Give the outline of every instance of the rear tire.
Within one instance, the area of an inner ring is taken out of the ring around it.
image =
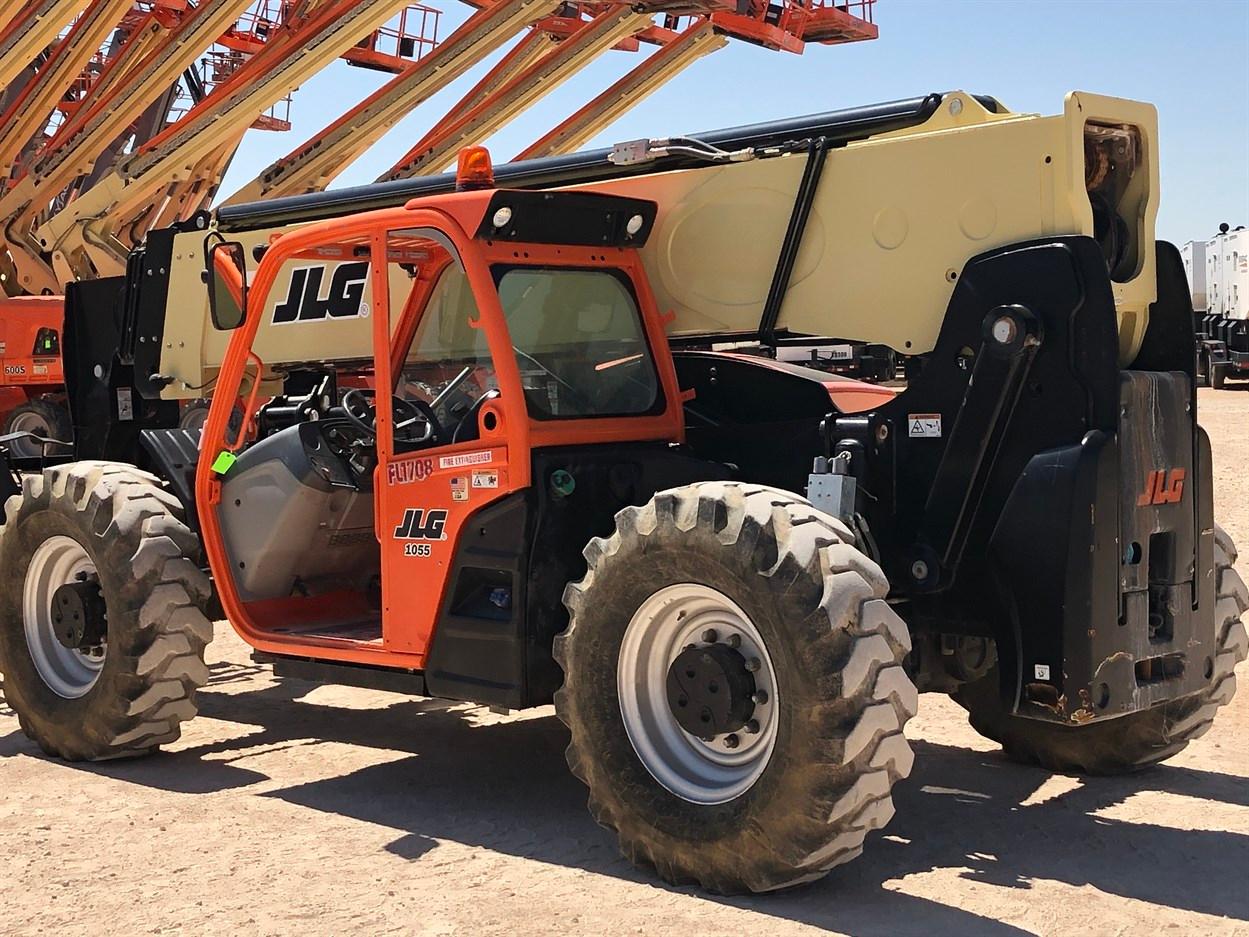
[[[1141,769],[1171,757],[1209,730],[1218,709],[1232,699],[1236,690],[1235,665],[1249,656],[1249,637],[1240,616],[1249,608],[1249,592],[1234,567],[1236,549],[1225,531],[1215,525],[1215,562],[1217,582],[1216,621],[1218,648],[1209,685],[1204,691],[1143,711],[1087,726],[1072,727],[1023,718],[1007,713],[1001,702],[996,669],[980,680],[962,687],[953,697],[969,712],[969,722],[978,733],[1001,744],[1006,754],[1014,760],[1040,765],[1054,771],[1096,774],[1118,774]]]
[[[65,445],[49,446],[45,455],[65,455],[72,452],[73,428],[68,410],[61,404],[52,399],[36,398],[13,409],[5,420],[3,433],[28,432],[65,443]],[[17,458],[38,458],[44,454],[43,447],[30,440],[18,440],[10,444],[10,453]]]
[[[566,760],[589,789],[589,809],[600,824],[616,832],[623,855],[675,884],[694,883],[720,893],[768,891],[815,879],[859,854],[868,831],[883,827],[893,815],[892,785],[909,774],[913,757],[902,728],[916,710],[917,692],[901,665],[911,645],[907,628],[884,600],[889,587],[878,566],[856,549],[849,529],[793,495],[759,486],[713,482],[660,492],[647,504],[617,513],[615,534],[587,545],[588,573],[564,591],[571,622],[554,647],[566,679],[555,700],[557,712],[572,732]],[[702,640],[747,652],[768,695],[754,700],[755,735],[739,732],[740,741],[724,752],[727,734],[705,741],[678,728],[673,710],[653,711],[651,723],[636,717],[642,673],[663,673],[673,659],[659,652],[663,642],[637,642],[633,632],[657,616],[655,602],[689,593],[695,612],[679,632],[685,611],[665,610],[679,629],[671,653],[679,655]],[[658,661],[637,661],[621,652],[630,647],[642,658],[648,648]],[[738,744],[748,771],[732,767]],[[767,749],[750,749],[762,738]]]
[[[182,520],[180,505],[153,476],[131,466],[104,462],[77,462],[23,477],[23,491],[6,502],[7,523],[0,530],[0,662],[5,700],[19,717],[22,730],[48,754],[76,761],[140,755],[179,738],[181,723],[195,715],[195,692],[209,677],[202,657],[213,630],[202,608],[210,592],[209,582],[192,558],[199,556],[198,540]],[[51,633],[52,589],[79,577],[96,578],[107,611],[102,643],[88,652],[65,647]]]
[[[1226,364],[1210,364],[1210,386],[1215,389],[1223,389],[1225,385],[1228,367]]]

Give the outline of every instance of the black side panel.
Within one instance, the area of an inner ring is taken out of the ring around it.
[[[169,483],[172,490],[183,506],[188,524],[198,531],[198,516],[195,506],[195,472],[199,454],[199,433],[179,428],[168,429],[142,430],[139,434],[141,446],[154,473]]]
[[[111,460],[146,466],[144,451],[139,442],[139,433],[143,428],[178,425],[178,403],[144,398],[135,385],[134,369],[123,353],[128,290],[125,277],[112,277],[67,284],[63,364],[75,439],[75,458]]]
[[[154,398],[159,396],[161,385],[150,380],[158,371],[166,316],[168,312],[168,286],[176,228],[163,228],[147,232],[142,250],[131,253],[128,265],[127,309],[120,350],[122,359],[132,364],[136,388],[142,396]]]
[[[533,488],[510,496],[479,512],[466,526],[457,551],[425,674],[430,695],[514,708],[549,704],[563,677],[552,656],[553,638],[568,625],[562,597],[566,584],[585,575],[582,551],[591,538],[612,533],[615,513],[625,506],[643,504],[657,491],[696,481],[729,477],[726,469],[660,443],[538,450],[533,453]]]
[[[1195,388],[1195,368],[1196,354],[1193,312],[1187,280],[1180,253],[1173,244],[1158,241],[1155,246],[1158,293],[1157,301],[1150,306],[1149,322],[1140,350],[1131,367],[1145,371],[1181,371],[1187,373]]]
[[[673,354],[680,388],[695,395],[685,406],[688,445],[702,457],[736,466],[739,477],[797,492],[804,491],[814,456],[823,452],[819,427],[832,406],[824,381],[837,379],[826,374],[765,359],[709,352],[676,350]]]
[[[518,492],[481,510],[464,526],[424,676],[430,695],[512,708],[525,706],[525,611],[528,588],[527,575],[532,521],[531,492]]]
[[[908,597],[911,627],[947,632],[991,634],[998,639],[1004,699],[1020,716],[1077,724],[1145,709],[1202,688],[1214,639],[1209,445],[1194,423],[1192,316],[1176,255],[1168,245],[1159,246],[1159,290],[1144,350],[1132,370],[1119,370],[1116,311],[1104,260],[1092,239],[1075,237],[1026,243],[973,258],[959,277],[936,347],[907,391],[871,414],[836,419],[837,445],[853,439],[868,497],[863,501],[895,595]]]
[[[993,573],[987,544],[1017,480],[1036,454],[1077,445],[1091,430],[1113,435],[1118,426],[1117,321],[1109,279],[1097,244],[1090,238],[1075,237],[1021,244],[973,258],[960,274],[936,343],[921,373],[894,400],[870,413],[836,419],[837,438],[858,438],[867,454],[868,468],[863,484],[871,497],[865,506],[895,594],[946,593],[946,601],[967,599],[955,618],[984,620],[983,585]],[[1005,314],[1031,323],[1035,341],[1014,358],[999,356],[985,327]],[[912,416],[940,417],[940,435],[914,434]]]

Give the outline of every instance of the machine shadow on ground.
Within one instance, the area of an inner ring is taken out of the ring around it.
[[[1135,794],[1155,791],[1249,807],[1249,784],[1234,776],[1165,765],[1128,778],[1093,778],[1041,803],[1025,803],[1050,774],[1007,762],[995,754],[917,741],[915,771],[895,792],[897,815],[884,834],[870,837],[864,856],[814,885],[767,897],[706,899],[776,917],[864,935],[934,934],[1015,935],[1026,931],[949,905],[897,892],[889,883],[934,869],[958,869],[963,877],[995,886],[1028,889],[1034,880],[1053,880],[1175,908],[1249,921],[1249,894],[1243,887],[1243,869],[1249,866],[1249,835],[1124,822],[1096,815]],[[347,710],[300,701],[314,686],[290,679],[255,691],[221,692],[250,678],[249,669],[218,663],[212,684],[199,695],[202,716],[256,728],[243,737],[194,746],[146,760],[77,767],[120,780],[182,793],[244,789],[268,778],[230,762],[231,753],[263,747],[268,751],[331,742],[407,753],[408,757],[260,795],[396,830],[388,851],[415,863],[447,840],[533,860],[652,885],[659,883],[618,856],[612,835],[598,828],[586,812],[586,791],[565,767],[566,730],[554,716],[475,726],[468,711],[437,701],[401,701],[383,709]],[[0,738],[0,757],[37,753],[19,732]]]

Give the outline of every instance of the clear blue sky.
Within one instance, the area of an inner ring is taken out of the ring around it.
[[[1013,110],[1058,113],[1065,91],[1077,89],[1151,101],[1160,112],[1162,197],[1158,234],[1176,243],[1209,236],[1221,221],[1249,225],[1249,0],[877,0],[879,40],[842,46],[809,45],[802,56],[765,51],[738,41],[701,60],[638,105],[590,144],[695,131],[956,89],[993,94]],[[378,86],[386,76],[336,62],[296,92],[292,112],[293,131],[282,133],[249,132],[224,181],[222,193],[231,192]],[[488,141],[497,161],[504,162],[639,62],[638,54],[611,51]],[[369,182],[386,169],[485,72],[492,58],[411,114],[335,181],[337,186]],[[439,0],[444,36],[468,14],[467,6]]]

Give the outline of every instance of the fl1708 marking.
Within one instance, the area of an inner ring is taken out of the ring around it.
[[[425,480],[433,473],[433,463],[431,458],[417,458],[388,463],[387,476],[389,485],[404,485]]]

